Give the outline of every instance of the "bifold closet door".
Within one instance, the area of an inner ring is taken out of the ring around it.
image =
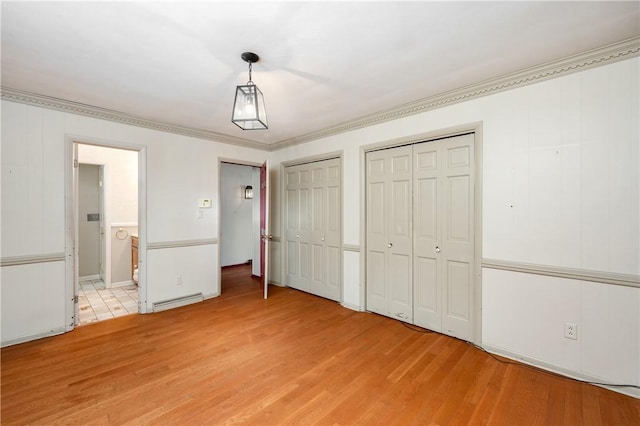
[[[366,306],[367,310],[408,322],[413,322],[412,254],[412,211],[411,207],[412,187],[412,146],[406,146],[366,153],[366,176],[367,180],[366,197],[366,268],[367,292]]]
[[[285,215],[286,267],[287,285],[300,290],[309,291],[310,273],[309,269],[310,261],[310,233],[309,218],[310,192],[309,188],[310,174],[307,165],[286,167],[286,208]]]
[[[286,233],[287,284],[291,287],[333,300],[340,301],[342,269],[341,252],[341,179],[339,159],[330,159],[286,168]]]
[[[474,196],[474,135],[470,134],[414,145],[415,178],[414,207],[414,324],[466,340],[473,340],[474,268]]]
[[[473,340],[474,295],[474,172],[474,135],[470,134],[366,153],[366,307],[369,311],[395,318],[466,340]]]
[[[311,277],[309,291],[313,294],[337,301],[340,301],[341,285],[341,260],[340,251],[341,217],[340,163],[338,159],[332,159],[309,164],[311,180],[310,239],[311,246],[310,267]]]

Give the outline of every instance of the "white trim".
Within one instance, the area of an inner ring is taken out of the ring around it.
[[[540,275],[607,284],[640,288],[640,276],[636,275],[615,273],[602,271],[596,271],[583,269],[544,265],[502,260],[490,259],[482,259],[482,268],[497,269],[515,272]]]
[[[484,345],[480,347],[489,353],[500,356],[545,370],[565,376],[569,378],[592,383],[596,386],[598,386],[636,398],[640,399],[640,389],[637,389],[629,387],[609,386],[599,383],[611,382],[608,380],[567,369],[538,359],[524,356],[496,346],[488,345]],[[613,385],[616,383],[610,383]]]
[[[204,301],[205,300],[206,300],[219,297],[222,294],[219,292],[215,292],[213,293],[209,293],[203,294]]]
[[[1,86],[1,96],[3,100],[21,103],[140,127],[197,138],[267,151],[273,151],[341,133],[390,121],[461,102],[470,100],[577,72],[638,56],[640,52],[640,37],[636,36],[631,38],[565,58],[561,60],[550,62],[458,89],[436,95],[390,109],[358,118],[337,126],[276,142],[270,145],[241,138],[205,130],[185,127],[144,119],[120,112]]]
[[[344,151],[336,151],[332,152],[329,152],[317,155],[309,156],[281,162],[281,165],[285,167],[290,167],[305,164],[324,161],[334,159],[341,159],[343,155]]]
[[[43,338],[62,334],[66,332],[67,328],[64,326],[52,329],[46,332],[39,333],[20,337],[1,341],[1,347],[5,347],[22,343]]]
[[[230,158],[218,157],[219,163],[224,163],[236,165],[248,166],[260,169],[261,168],[263,163],[242,160],[232,159]]]
[[[151,250],[173,248],[177,248],[194,246],[207,245],[218,244],[218,238],[211,238],[209,239],[204,239],[182,240],[173,241],[157,242],[150,242],[146,245],[147,250]]]
[[[342,307],[355,311],[360,312],[365,312],[365,308],[361,306],[354,305],[349,303],[341,302],[343,303],[340,303]]]
[[[132,280],[125,280],[127,281],[114,282],[107,286],[105,287],[109,288],[113,288],[124,287],[132,285],[136,285],[135,284]]]
[[[66,257],[64,251],[59,253],[52,253],[32,255],[15,256],[7,257],[0,258],[0,267],[18,266],[25,265],[41,263],[65,261]]]
[[[100,280],[101,278],[99,274],[95,274],[93,275],[83,276],[79,276],[78,279],[81,283],[83,281],[96,280]]]
[[[138,225],[138,223],[134,222],[113,222],[115,223],[111,223],[110,227],[112,228],[121,227],[137,227]]]

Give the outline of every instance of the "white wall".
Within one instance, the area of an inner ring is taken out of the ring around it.
[[[262,151],[203,140],[6,101],[2,101],[1,165],[2,169],[1,243],[3,264],[1,271],[1,336],[3,345],[63,331],[73,315],[67,307],[67,300],[74,292],[65,283],[65,141],[67,137],[80,142],[113,142],[145,148],[147,192],[147,225],[146,244],[151,244],[153,249],[141,248],[141,256],[147,263],[146,291],[140,300],[149,311],[155,302],[200,292],[209,297],[219,294],[218,229],[219,186],[218,177],[218,158],[238,158],[257,163],[263,163],[269,155]],[[200,210],[197,203],[199,198],[212,198],[214,208]],[[8,266],[7,259],[19,259],[19,265]],[[182,274],[182,285],[177,285],[175,277]],[[194,246],[185,243],[202,243]]]
[[[220,192],[221,217],[220,260],[221,266],[225,266],[241,264],[253,259],[254,252],[253,247],[253,209],[254,201],[260,198],[244,199],[244,188],[249,185],[253,187],[253,167],[244,165],[221,163]],[[257,195],[259,187],[254,187]]]
[[[344,244],[360,247],[361,252],[344,251],[344,306],[364,308],[361,269],[363,251],[360,227],[364,216],[360,206],[361,164],[362,146],[478,122],[482,123],[483,157],[482,258],[533,264],[543,267],[561,267],[637,276],[640,272],[639,95],[639,58],[615,63],[321,139],[274,152],[271,160],[276,168],[281,162],[342,150],[344,169]],[[484,268],[482,279],[482,343],[491,349],[572,374],[617,383],[640,384],[640,288],[496,270]],[[575,341],[564,338],[564,322],[577,322],[579,339]],[[279,217],[281,195],[277,193],[275,217]],[[275,220],[274,235],[281,236],[280,222]]]

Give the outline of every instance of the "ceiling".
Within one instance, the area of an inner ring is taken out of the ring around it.
[[[365,2],[358,1],[312,2],[219,2],[1,2],[1,67],[3,87],[112,110],[138,118],[208,132],[268,146],[289,141],[392,108],[640,35],[640,2],[429,2],[425,1]],[[253,67],[253,80],[265,95],[269,130],[243,131],[230,122],[235,86],[248,82],[248,65],[239,58],[243,51],[253,51],[262,57]]]

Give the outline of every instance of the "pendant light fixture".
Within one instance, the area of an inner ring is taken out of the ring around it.
[[[253,82],[251,78],[252,64],[259,61],[259,56],[251,52],[245,52],[240,56],[245,62],[249,63],[249,81],[244,85],[237,85],[232,117],[232,122],[244,130],[253,130],[268,129],[266,113],[263,94]]]

